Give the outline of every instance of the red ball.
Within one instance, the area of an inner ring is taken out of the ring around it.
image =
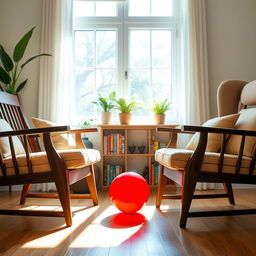
[[[113,181],[110,187],[110,197],[114,205],[121,211],[125,213],[134,213],[140,210],[144,204],[148,201],[150,192],[149,187],[145,179],[140,175],[134,172],[126,172],[117,176]]]

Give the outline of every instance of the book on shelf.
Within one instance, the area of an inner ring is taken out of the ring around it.
[[[151,175],[150,184],[153,185],[158,185],[159,174],[160,170],[160,165],[157,163],[155,162],[151,164]]]
[[[125,138],[123,134],[119,133],[111,133],[109,134],[104,136],[103,143],[104,141],[104,154],[124,154],[125,152]]]
[[[112,182],[116,176],[117,176],[123,172],[124,168],[120,165],[105,164],[104,166],[103,175],[103,185],[105,186],[109,186]]]

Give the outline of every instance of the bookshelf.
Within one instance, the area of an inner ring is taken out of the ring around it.
[[[101,132],[101,155],[102,157],[100,169],[101,169],[100,182],[103,187],[108,187],[116,176],[125,171],[135,171],[143,176],[148,182],[152,187],[157,185],[157,179],[160,167],[154,160],[155,149],[156,150],[167,145],[170,139],[170,133],[158,132],[157,133],[156,128],[161,127],[174,127],[178,126],[174,124],[172,125],[99,125]]]

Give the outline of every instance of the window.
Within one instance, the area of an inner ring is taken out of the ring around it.
[[[77,116],[92,116],[92,110],[97,117],[97,108],[90,103],[96,98],[98,93],[100,93],[105,96],[111,92],[116,91],[118,97],[131,97],[135,98],[143,103],[143,109],[135,113],[138,119],[145,121],[150,114],[147,108],[153,99],[166,98],[175,99],[175,91],[177,91],[177,83],[175,74],[177,73],[179,51],[178,44],[178,0],[139,0],[116,1],[110,2],[106,1],[74,0],[74,21],[75,89],[77,106],[76,111]],[[172,115],[167,115],[175,119],[175,114],[173,110]]]

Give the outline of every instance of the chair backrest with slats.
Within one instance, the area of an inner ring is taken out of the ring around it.
[[[24,115],[24,114],[20,98],[16,95],[9,94],[4,92],[0,92],[0,118],[6,120],[14,130],[28,129],[29,127],[28,123]]]
[[[21,99],[19,95],[15,95],[4,92],[0,92],[0,118],[6,120],[12,128],[14,130],[19,130],[28,129],[29,125],[26,118],[24,113]],[[41,151],[39,143],[37,138],[33,137],[35,138],[30,137],[29,140],[30,151],[35,152]],[[25,141],[21,136],[20,139],[24,146]]]

